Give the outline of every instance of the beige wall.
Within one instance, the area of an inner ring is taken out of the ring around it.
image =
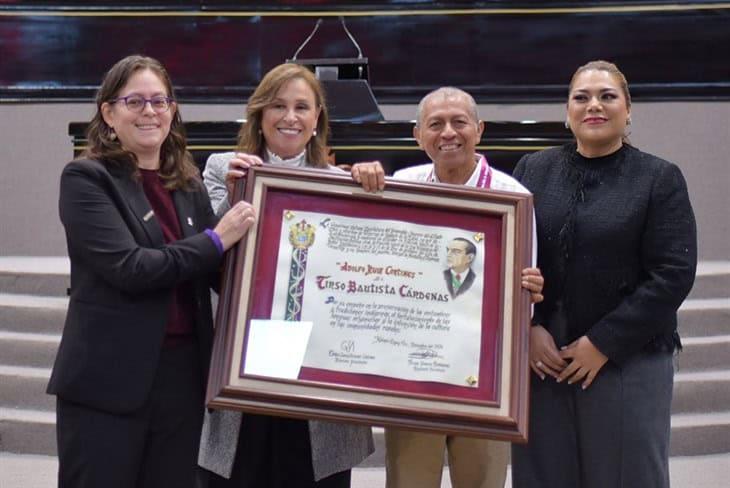
[[[0,104],[0,236],[0,255],[37,256],[66,255],[63,231],[57,218],[58,178],[63,165],[72,157],[71,140],[67,133],[69,121],[89,120],[93,107],[88,104],[59,104],[27,105]],[[637,147],[677,163],[685,173],[698,223],[701,259],[730,260],[730,160],[730,102],[635,103],[632,111],[633,129],[631,139]],[[538,105],[492,105],[480,107],[480,115],[487,120],[536,120],[545,121],[564,120],[564,108],[562,104]],[[235,105],[188,105],[182,108],[184,120],[233,120],[241,118],[244,109]],[[408,120],[414,116],[415,108],[409,105],[382,106],[384,115],[391,120]]]

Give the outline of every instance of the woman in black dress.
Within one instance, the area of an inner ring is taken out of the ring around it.
[[[538,264],[545,278],[544,302],[537,305],[531,333],[530,365],[532,369],[529,444],[513,446],[513,488],[568,488],[669,487],[668,459],[673,372],[672,353],[682,346],[677,331],[677,310],[693,285],[696,263],[696,229],[685,181],[678,166],[629,146],[624,135],[631,122],[631,101],[626,79],[614,64],[597,60],[580,67],[571,79],[566,122],[576,142],[523,157],[513,175],[534,194],[538,239]]]

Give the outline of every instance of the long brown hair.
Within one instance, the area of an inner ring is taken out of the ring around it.
[[[288,82],[295,79],[303,79],[314,93],[315,105],[321,108],[316,127],[316,134],[312,136],[306,146],[306,158],[309,165],[316,167],[328,167],[327,161],[328,117],[323,88],[312,72],[305,67],[291,63],[285,63],[275,67],[266,74],[248,100],[246,111],[246,120],[239,131],[237,150],[264,158],[265,142],[261,129],[261,125],[264,109],[273,103],[279,90]]]
[[[123,148],[119,140],[112,136],[113,131],[104,120],[101,109],[103,104],[115,99],[133,75],[144,70],[150,70],[162,81],[170,98],[176,99],[170,76],[160,62],[153,58],[139,55],[130,55],[117,62],[106,74],[96,95],[96,112],[86,130],[88,145],[81,157],[98,160],[104,164],[125,168],[135,177],[139,178],[138,162],[135,154]],[[167,189],[185,189],[190,188],[192,181],[200,178],[198,170],[191,155],[186,148],[186,136],[179,108],[175,106],[175,112],[171,122],[170,131],[163,143],[160,152],[160,166],[159,173]]]

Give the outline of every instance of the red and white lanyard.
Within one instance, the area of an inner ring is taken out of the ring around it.
[[[479,155],[480,159],[478,163],[480,166],[479,175],[475,187],[480,188],[488,189],[491,185],[492,174],[492,170],[487,161],[485,155]],[[433,182],[437,182],[433,167],[426,181]]]

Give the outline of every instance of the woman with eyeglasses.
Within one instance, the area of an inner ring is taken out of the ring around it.
[[[97,111],[87,130],[88,146],[81,158],[66,165],[61,176],[59,209],[71,263],[71,289],[67,318],[47,392],[57,396],[57,433],[60,488],[194,487],[196,476],[197,455],[204,407],[204,391],[212,339],[212,317],[209,289],[220,267],[223,253],[240,239],[256,221],[253,209],[245,202],[237,203],[219,219],[215,217],[202,181],[187,149],[182,122],[169,76],[158,60],[134,55],[122,59],[108,71],[96,96]]]

